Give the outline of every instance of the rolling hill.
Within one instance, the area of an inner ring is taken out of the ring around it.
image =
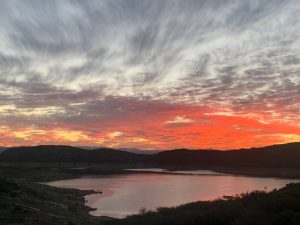
[[[279,168],[300,168],[300,143],[289,143],[287,144],[276,145],[258,148],[224,151],[214,150],[194,150],[180,149],[165,151],[150,155],[141,154],[137,154],[119,150],[106,148],[97,149],[88,151],[77,147],[65,146],[53,146],[49,145],[41,146],[27,147],[11,148],[7,150],[0,155],[0,161],[5,162],[31,162],[60,163],[64,162],[75,163],[122,163],[137,164],[147,166],[172,166],[177,165],[181,166],[210,167],[216,166],[227,167],[256,167]]]
[[[105,148],[92,150],[87,150],[76,147],[68,146],[43,145],[41,146],[25,147],[11,148],[7,150],[1,154],[0,161],[15,162],[32,162],[59,163],[63,162],[94,163],[110,163],[135,162],[139,160],[143,156],[136,154],[130,153],[122,151]]]
[[[192,150],[176,150],[161,152],[156,155],[157,161],[161,164],[175,164],[179,165],[186,164],[192,165],[213,166],[223,166],[246,167],[271,167],[278,168],[282,167],[289,168],[300,168],[300,143],[289,143],[287,144],[275,145],[259,148],[246,149],[225,151],[211,150],[202,150],[198,151]]]

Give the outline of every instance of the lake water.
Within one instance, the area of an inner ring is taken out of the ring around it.
[[[291,182],[295,183],[300,181],[296,180],[271,178],[260,178],[237,176],[216,173],[211,171],[192,171],[186,172],[174,171],[174,174],[165,173],[166,171],[161,170],[154,173],[148,173],[152,170],[147,170],[144,174],[141,170],[137,173],[117,175],[85,176],[77,179],[57,181],[48,183],[49,185],[66,188],[74,188],[84,190],[100,190],[104,194],[94,194],[86,196],[86,205],[98,209],[91,212],[92,215],[99,216],[109,216],[118,218],[122,218],[128,215],[137,213],[142,208],[149,210],[153,210],[159,207],[169,207],[202,200],[212,200],[227,195],[232,195],[255,190],[265,190],[270,191],[276,188],[280,188]]]

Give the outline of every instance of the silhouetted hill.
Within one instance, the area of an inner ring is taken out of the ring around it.
[[[219,166],[222,167],[258,167],[281,168],[300,168],[300,143],[290,143],[288,144],[276,145],[258,148],[224,151],[214,150],[193,150],[181,149],[166,151],[151,155],[138,154],[112,149],[105,148],[88,151],[80,148],[68,146],[43,146],[29,147],[11,148],[7,150],[0,155],[0,161],[13,162],[72,162],[95,163],[127,163],[147,165],[164,166],[178,166],[213,167]]]
[[[142,154],[151,155],[156,154],[162,151],[158,150],[142,150],[138,149],[126,148],[119,148],[121,149],[117,149],[119,150],[128,152],[138,154]]]
[[[222,166],[263,167],[300,167],[300,143],[290,143],[288,144],[276,145],[259,148],[246,149],[238,150],[222,151],[214,150],[175,150],[162,152],[157,154],[157,161],[161,164],[178,164],[176,165],[185,164],[193,165],[212,166]]]
[[[112,149],[105,148],[87,151],[87,150],[75,147],[69,146],[63,146],[45,145],[43,146],[24,147],[16,148],[11,148],[2,153],[0,159],[1,161],[22,162],[49,162],[53,163],[60,162],[72,162],[95,163],[119,163],[137,161],[142,156],[135,154],[126,152]]]

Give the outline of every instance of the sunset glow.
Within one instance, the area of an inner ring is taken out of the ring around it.
[[[232,149],[263,146],[275,144],[300,141],[300,5],[298,0],[274,1],[253,0],[215,1],[148,0],[50,1],[30,1],[22,2],[13,0],[0,2],[1,19],[0,24],[0,146],[59,144],[78,146],[104,146],[118,148],[165,149],[184,148],[201,149],[205,148]]]

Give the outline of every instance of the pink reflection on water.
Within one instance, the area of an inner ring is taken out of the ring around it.
[[[255,190],[264,190],[266,186],[268,191],[272,190],[276,188],[280,188],[291,182],[299,182],[299,180],[280,179],[270,178],[258,178],[237,176],[225,175],[193,175],[171,174],[149,173],[136,173],[132,174],[107,176],[99,176],[93,177],[89,176],[71,180],[52,182],[48,184],[59,187],[74,188],[85,190],[93,189],[94,190],[101,190],[103,194],[94,194],[86,196],[87,205],[98,210],[91,212],[92,215],[99,216],[109,216],[121,218],[127,215],[138,213],[139,209],[144,208],[148,210],[154,210],[158,207],[169,207],[202,200],[212,200],[227,195],[233,195],[247,192]]]

